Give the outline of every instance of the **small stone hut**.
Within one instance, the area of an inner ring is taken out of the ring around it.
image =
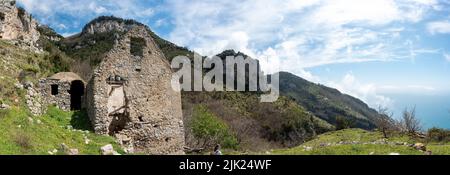
[[[86,83],[77,74],[70,72],[62,72],[54,75],[46,79],[40,80],[39,84],[40,94],[42,95],[44,104],[52,104],[58,106],[60,109],[68,111],[69,110],[78,110],[82,109],[84,102],[85,87]]]

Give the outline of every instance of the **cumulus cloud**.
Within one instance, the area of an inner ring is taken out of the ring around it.
[[[122,1],[110,0],[79,0],[75,1],[69,0],[18,0],[18,4],[24,7],[28,11],[38,18],[40,22],[57,28],[60,23],[64,22],[66,26],[64,29],[59,29],[60,31],[67,32],[75,32],[72,30],[78,30],[88,21],[101,15],[112,15],[124,18],[129,18],[138,20],[143,22],[147,22],[148,18],[154,15],[157,7],[152,5],[154,2],[142,0],[126,0]]]
[[[405,29],[399,28],[392,28],[382,31],[373,28],[386,27],[395,22],[413,23],[421,20],[427,11],[435,9],[437,2],[433,0],[416,0],[412,1],[400,0],[379,0],[375,1],[353,0],[335,0],[331,1],[317,0],[298,1],[292,0],[282,2],[273,0],[226,1],[225,2],[205,1],[169,0],[167,6],[174,20],[174,29],[170,34],[170,39],[178,44],[186,46],[203,54],[210,55],[226,49],[233,49],[245,51],[251,56],[258,57],[265,56],[270,53],[282,62],[280,69],[293,72],[299,69],[330,64],[375,61],[388,61],[406,56],[397,52],[405,49],[392,42]],[[236,31],[243,36],[242,40],[236,39]]]
[[[344,76],[340,82],[331,82],[327,83],[328,85],[336,88],[342,92],[358,98],[362,100],[367,103],[368,103],[368,105],[374,108],[381,106],[384,107],[392,107],[394,101],[388,97],[381,95],[378,91],[378,87],[374,84],[364,84],[358,81],[354,74],[353,73],[349,73]]]
[[[440,50],[428,49],[414,45],[414,40],[408,43],[403,43],[402,33],[406,30],[403,24],[412,24],[421,22],[430,11],[441,9],[437,0],[334,0],[330,1],[320,0],[308,0],[304,1],[292,0],[285,1],[267,0],[230,1],[174,0],[169,0],[168,8],[173,19],[174,28],[169,35],[170,40],[206,55],[212,55],[226,49],[233,49],[244,51],[253,57],[260,58],[263,69],[268,72],[288,71],[311,81],[323,83],[360,98],[374,107],[378,105],[390,105],[392,100],[382,95],[378,91],[384,90],[375,84],[362,84],[351,74],[346,75],[342,81],[336,82],[323,82],[320,78],[307,71],[310,68],[332,64],[369,62],[378,61],[389,61],[414,60],[419,54],[436,53]]]
[[[427,26],[428,31],[429,33],[434,35],[435,34],[449,34],[450,32],[450,22],[448,21],[436,21],[434,22],[430,22]]]
[[[343,93],[356,97],[362,100],[367,103],[370,107],[375,108],[379,107],[379,106],[391,108],[395,105],[395,99],[389,98],[389,94],[435,94],[439,92],[439,90],[432,86],[427,85],[415,84],[393,85],[381,85],[373,83],[364,83],[357,79],[359,78],[351,72],[349,72],[339,81],[333,81],[323,82],[327,85],[333,87],[337,89]]]

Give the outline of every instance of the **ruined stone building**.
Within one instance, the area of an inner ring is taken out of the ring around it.
[[[94,35],[104,32],[117,31],[113,47],[99,58],[100,62],[93,70],[91,79],[85,81],[76,74],[71,72],[62,72],[41,80],[36,86],[30,85],[27,89],[27,104],[33,114],[38,116],[44,113],[48,105],[55,105],[64,111],[85,109],[96,133],[113,136],[119,141],[128,152],[134,152],[152,154],[183,154],[183,148],[185,144],[181,104],[181,93],[173,90],[171,85],[172,71],[166,58],[153,39],[147,27],[143,25],[124,20],[104,20],[91,23],[83,30],[82,34]],[[38,48],[37,42],[41,36],[37,30],[38,24],[32,17],[22,9],[16,7],[15,1],[0,1],[0,39],[4,39],[19,45],[25,44],[32,48]]]
[[[42,96],[42,103],[47,104],[52,104],[57,106],[63,110],[81,110],[83,106],[84,97],[85,91],[85,82],[77,74],[70,72],[61,72],[63,73],[58,73],[46,79],[40,80],[39,85],[39,92]]]
[[[45,105],[53,104],[64,110],[73,110],[86,109],[96,133],[115,136],[127,151],[151,154],[183,154],[183,148],[185,144],[181,104],[181,93],[173,90],[171,85],[172,71],[168,62],[150,35],[146,27],[137,25],[123,27],[124,34],[119,37],[111,50],[107,52],[98,67],[94,69],[91,80],[87,83],[74,73],[69,72],[59,73],[40,81],[39,88],[43,98],[42,100]],[[99,26],[99,30],[106,29]],[[107,21],[104,25],[109,25]],[[110,21],[116,23],[118,21]]]
[[[119,141],[126,150],[131,153],[162,154],[183,154],[183,148],[185,144],[180,92],[174,91],[171,85],[172,75],[172,70],[164,55],[153,39],[148,28],[140,23],[113,18],[109,18],[105,20],[95,20],[86,26],[80,36],[85,34],[91,36],[105,32],[114,33],[114,42],[111,49],[98,58],[100,62],[92,71],[92,77],[88,80],[84,80],[74,73],[70,72],[62,72],[40,80],[37,86],[31,85],[27,86],[27,104],[31,112],[37,116],[45,112],[45,108],[50,105],[54,105],[65,111],[85,109],[96,133],[113,136]],[[17,40],[18,44],[25,43],[34,48],[40,36],[38,29],[38,24],[25,10],[15,7],[15,1],[2,1],[0,3],[0,38],[13,42]]]
[[[182,118],[181,101],[181,97],[180,93],[173,90],[171,85],[172,71],[162,52],[155,43],[145,27],[133,25],[134,26],[124,27],[126,33],[118,39],[114,45],[113,49],[107,53],[98,67],[94,70],[92,79],[88,84],[86,96],[86,105],[88,110],[88,114],[97,133],[102,134],[108,134],[114,136],[126,147],[130,150],[152,154],[183,154],[184,134]],[[116,23],[116,21],[103,22],[104,26],[110,26],[110,22]],[[98,27],[98,29],[104,30],[104,27]]]
[[[30,47],[30,48],[37,49],[37,42],[40,38],[40,34],[37,29],[38,24],[37,21],[33,19],[31,15],[21,8],[16,8],[16,2],[12,0],[0,0],[0,39],[10,40],[11,41],[16,42],[17,45],[22,45]]]

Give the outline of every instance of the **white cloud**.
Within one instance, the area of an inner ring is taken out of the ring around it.
[[[417,0],[413,1],[401,0],[335,0],[331,1],[319,0],[298,1],[252,0],[242,2],[237,0],[223,1],[205,1],[169,0],[167,8],[174,20],[175,29],[170,33],[169,39],[181,45],[187,46],[205,55],[215,54],[227,49],[234,49],[244,51],[254,57],[262,57],[268,54],[281,61],[281,70],[293,72],[301,69],[329,64],[375,61],[389,61],[406,58],[409,54],[403,52],[406,48],[394,43],[394,39],[399,37],[404,28],[400,27],[395,28],[388,26],[395,22],[415,23],[421,20],[428,10],[432,10],[438,2],[431,0]],[[236,38],[236,33],[244,34],[241,41]],[[380,27],[389,29],[381,31],[376,29]]]
[[[64,37],[67,37],[72,36],[78,33],[79,32],[75,32],[71,33],[64,33],[60,34]]]
[[[378,106],[387,107],[392,107],[393,103],[393,100],[388,97],[379,94],[378,89],[378,87],[374,84],[364,84],[358,81],[355,76],[351,73],[347,73],[340,82],[330,82],[326,84],[330,86],[334,87],[343,93],[348,94],[355,97],[360,99],[367,103],[370,107],[375,108],[380,107]]]
[[[101,15],[112,15],[124,18],[136,19],[141,21],[145,21],[155,13],[155,9],[151,5],[152,2],[141,0],[125,0],[121,1],[111,0],[79,0],[75,1],[69,0],[18,0],[18,3],[22,6],[29,12],[36,16],[38,16],[41,23],[57,26],[63,19],[59,18],[63,15],[63,17],[71,17],[78,20],[85,19],[90,20]],[[80,24],[75,27],[81,28]],[[67,27],[73,27],[72,25]]]
[[[291,72],[308,80],[323,83],[318,77],[305,69],[330,64],[367,62],[372,61],[393,61],[414,59],[417,55],[437,51],[429,49],[417,49],[411,44],[402,44],[403,39],[401,36],[407,27],[392,24],[407,24],[420,22],[430,10],[438,10],[438,2],[434,0],[312,0],[303,1],[293,0],[286,1],[268,0],[230,1],[170,0],[168,8],[174,20],[175,29],[170,33],[169,39],[181,45],[187,46],[205,55],[212,55],[226,49],[234,49],[247,52],[251,56],[260,58],[261,64],[264,70],[271,73],[281,70]],[[378,93],[380,88],[374,84],[363,84],[357,81],[351,73],[340,82],[330,83],[324,83],[332,87],[336,87],[345,93],[356,96],[374,107],[378,105],[390,105],[392,100]],[[236,38],[236,31],[241,34],[240,39]]]
[[[108,12],[107,11],[107,9],[105,7],[97,5],[97,4],[94,0],[94,2],[89,3],[88,9],[95,12],[96,14],[100,14]]]
[[[450,22],[448,21],[434,21],[436,22],[432,22],[428,23],[427,28],[429,33],[434,35],[435,34],[449,34],[450,32]]]
[[[443,55],[446,61],[450,62],[450,54],[446,53],[443,54]]]

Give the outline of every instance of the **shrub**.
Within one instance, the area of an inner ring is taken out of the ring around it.
[[[422,129],[422,124],[421,122],[416,115],[416,107],[414,107],[410,109],[407,108],[404,110],[401,122],[402,123],[403,131],[407,132],[412,135],[415,135],[419,133]]]
[[[228,126],[222,121],[208,110],[206,106],[202,105],[194,106],[194,111],[193,116],[190,127],[191,127],[194,137],[198,140],[199,146],[206,147],[211,147],[217,144],[221,144],[225,148],[236,149],[238,145],[238,142],[235,136],[230,130]]]
[[[449,142],[450,140],[450,130],[438,128],[434,127],[434,128],[429,129],[427,133],[427,140],[430,142]]]
[[[337,116],[336,119],[336,130],[341,130],[346,129],[353,128],[355,124],[355,121],[341,116]]]
[[[18,132],[14,137],[14,141],[17,145],[26,150],[30,150],[32,147],[32,145],[31,140],[29,136],[21,132]]]

